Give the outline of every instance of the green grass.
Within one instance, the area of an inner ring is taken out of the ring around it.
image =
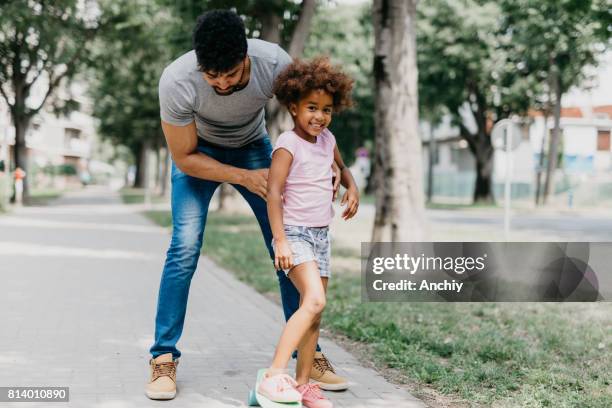
[[[27,206],[46,206],[52,201],[60,197],[66,191],[59,189],[47,188],[45,189],[34,189],[30,191],[30,194],[27,202]],[[3,189],[0,193],[0,214],[7,212],[8,208],[3,208],[2,204],[5,202],[6,198],[2,196]],[[0,188],[2,188],[1,184]]]
[[[120,190],[121,198],[124,204],[143,204],[145,199],[144,194],[144,190],[141,188],[124,188]],[[162,197],[152,194],[151,197],[151,202],[155,204],[167,201],[167,198]]]
[[[381,367],[391,368],[419,394],[420,386],[432,387],[437,393],[457,396],[475,405],[509,407],[612,407],[612,376],[609,368],[612,361],[612,304],[502,303],[362,303],[359,271],[334,268],[324,320],[326,328],[366,345],[367,357]],[[221,265],[235,273],[237,277],[268,296],[279,298],[277,280],[254,217],[209,213],[203,251]],[[151,211],[146,214],[160,225],[171,226],[171,216],[165,211]],[[348,249],[335,249],[332,255],[335,260],[359,256]]]
[[[58,198],[62,195],[64,191],[59,189],[51,189],[35,189],[31,191],[27,204],[29,206],[45,206],[49,204],[49,202]]]

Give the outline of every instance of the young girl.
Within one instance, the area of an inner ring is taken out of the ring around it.
[[[270,367],[258,390],[259,393],[276,402],[289,402],[300,401],[307,408],[330,408],[334,405],[323,396],[317,385],[308,383],[319,334],[319,326],[326,301],[326,292],[330,271],[330,247],[329,228],[333,215],[332,165],[335,160],[341,171],[341,184],[347,189],[340,203],[347,206],[342,215],[346,221],[355,215],[359,202],[359,193],[350,171],[344,164],[333,135],[328,129],[333,114],[351,105],[352,80],[324,58],[318,58],[310,62],[295,61],[280,74],[274,85],[274,92],[279,102],[287,107],[294,121],[294,129],[280,135],[274,148],[268,178],[267,207],[272,231],[275,254],[275,267],[284,271],[300,293],[300,307],[289,319],[279,341]],[[297,347],[298,355],[295,380],[286,373],[286,368],[293,352]]]

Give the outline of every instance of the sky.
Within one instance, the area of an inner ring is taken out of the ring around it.
[[[612,105],[612,49],[604,54],[598,67],[595,71],[595,79],[593,82],[593,90],[587,91],[576,89],[570,90],[562,101],[562,106],[587,106]]]

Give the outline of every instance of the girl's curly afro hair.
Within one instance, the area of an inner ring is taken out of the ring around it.
[[[304,97],[312,91],[320,89],[324,90],[332,96],[334,111],[341,111],[353,105],[351,94],[353,84],[353,80],[347,75],[342,72],[339,67],[332,66],[327,57],[317,57],[311,61],[295,60],[282,71],[275,81],[273,91],[280,103],[288,107],[292,103],[298,103],[300,99]]]

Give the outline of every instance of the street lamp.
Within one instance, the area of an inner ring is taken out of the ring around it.
[[[512,151],[519,147],[521,139],[520,129],[516,121],[509,119],[502,119],[494,125],[491,135],[493,148],[497,150],[504,150],[506,163],[504,197],[504,240],[508,242],[510,227],[510,211],[511,189],[511,178],[513,170],[513,159]]]

